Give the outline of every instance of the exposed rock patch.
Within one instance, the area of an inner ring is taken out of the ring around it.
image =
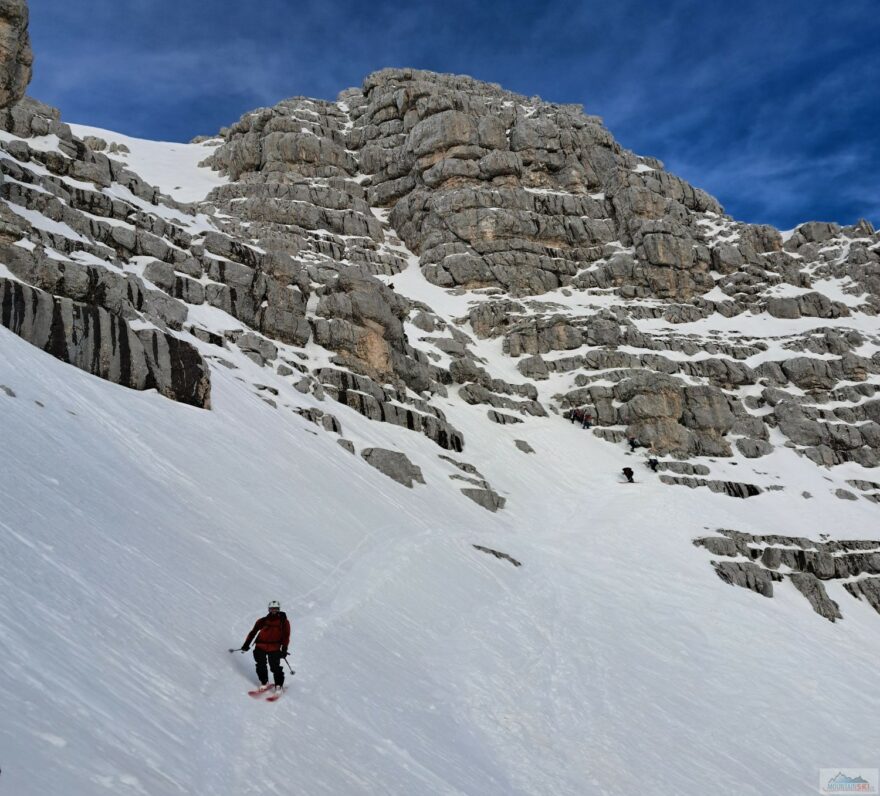
[[[500,509],[503,509],[506,503],[506,499],[489,489],[465,488],[460,491],[466,496],[484,508],[494,513]]]
[[[60,359],[101,378],[139,390],[154,389],[169,398],[203,408],[210,408],[210,381],[208,368],[201,356],[191,345],[158,329],[133,330],[124,319],[100,307],[53,296],[45,292],[8,279],[0,279],[0,323],[32,344]]]
[[[474,549],[491,555],[501,560],[505,560],[517,567],[522,566],[522,563],[505,553],[493,549],[478,545],[473,545]]]
[[[807,538],[776,535],[757,536],[721,528],[719,535],[699,538],[693,542],[716,555],[741,560],[712,562],[719,577],[728,583],[750,589],[768,597],[773,597],[773,583],[789,579],[819,615],[832,621],[842,618],[839,605],[827,595],[824,583],[846,579],[844,586],[849,593],[858,598],[864,597],[880,614],[880,556],[880,541],[866,540],[847,540],[815,542]],[[791,574],[785,575],[777,571],[784,566]]]
[[[28,30],[29,11],[26,0],[4,0],[0,5],[0,108],[4,108],[20,100],[24,95],[31,78],[33,59]]]
[[[412,488],[413,483],[426,483],[420,468],[412,463],[404,453],[378,448],[365,448],[360,454],[366,462],[386,475],[404,486]]]

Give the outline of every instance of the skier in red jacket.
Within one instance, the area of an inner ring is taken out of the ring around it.
[[[287,657],[290,637],[290,624],[285,613],[280,610],[280,603],[274,600],[269,603],[267,615],[257,620],[241,648],[243,652],[249,650],[251,642],[256,638],[253,654],[256,665],[256,672],[262,686],[266,686],[268,681],[267,663],[272,672],[275,688],[282,688],[284,681],[284,671],[281,666],[281,659]]]

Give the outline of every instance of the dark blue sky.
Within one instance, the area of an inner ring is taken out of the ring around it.
[[[467,74],[552,101],[582,103],[587,111],[601,116],[620,142],[639,153],[661,158],[671,170],[717,196],[735,218],[787,228],[812,218],[851,223],[864,216],[880,227],[880,15],[877,0],[613,0],[496,2],[492,0],[395,1],[323,0],[30,0],[31,30],[36,60],[30,95],[61,108],[64,119],[149,138],[180,141],[226,126],[248,110],[294,95],[329,98],[384,66],[407,66]]]

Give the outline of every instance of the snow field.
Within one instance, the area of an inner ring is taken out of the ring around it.
[[[263,404],[233,370],[213,369],[214,411],[205,412],[93,379],[0,330],[0,381],[17,395],[0,394],[5,429],[0,482],[3,516],[0,528],[0,635],[7,650],[0,677],[0,728],[4,784],[13,794],[125,794],[319,794],[630,794],[649,784],[653,792],[803,793],[815,781],[815,768],[852,760],[871,762],[878,746],[873,664],[878,655],[875,612],[832,587],[846,618],[833,625],[816,616],[790,583],[781,584],[772,600],[721,584],[693,537],[717,527],[814,535],[836,527],[877,537],[872,508],[820,495],[795,517],[793,495],[777,492],[746,501],[658,484],[639,461],[636,486],[618,484],[617,472],[631,457],[560,419],[529,422],[511,431],[487,427],[479,408],[454,405],[448,413],[473,448],[462,453],[509,499],[508,508],[493,516],[444,486],[449,469],[429,440],[395,427],[371,423],[339,405],[321,405],[341,418],[346,438],[403,449],[423,469],[428,484],[407,491],[292,414]],[[293,622],[293,677],[285,700],[268,706],[245,697],[254,677],[250,655],[230,654],[271,598],[279,598]],[[474,543],[503,550],[524,563],[519,569],[472,549]],[[513,437],[527,439],[537,452],[528,456],[513,448]],[[793,480],[813,470],[792,456]]]

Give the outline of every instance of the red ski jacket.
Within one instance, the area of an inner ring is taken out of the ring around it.
[[[244,642],[244,646],[249,646],[252,640],[256,637],[256,648],[266,652],[276,652],[289,645],[291,628],[285,613],[280,612],[276,614],[271,613],[264,617],[258,619]]]

